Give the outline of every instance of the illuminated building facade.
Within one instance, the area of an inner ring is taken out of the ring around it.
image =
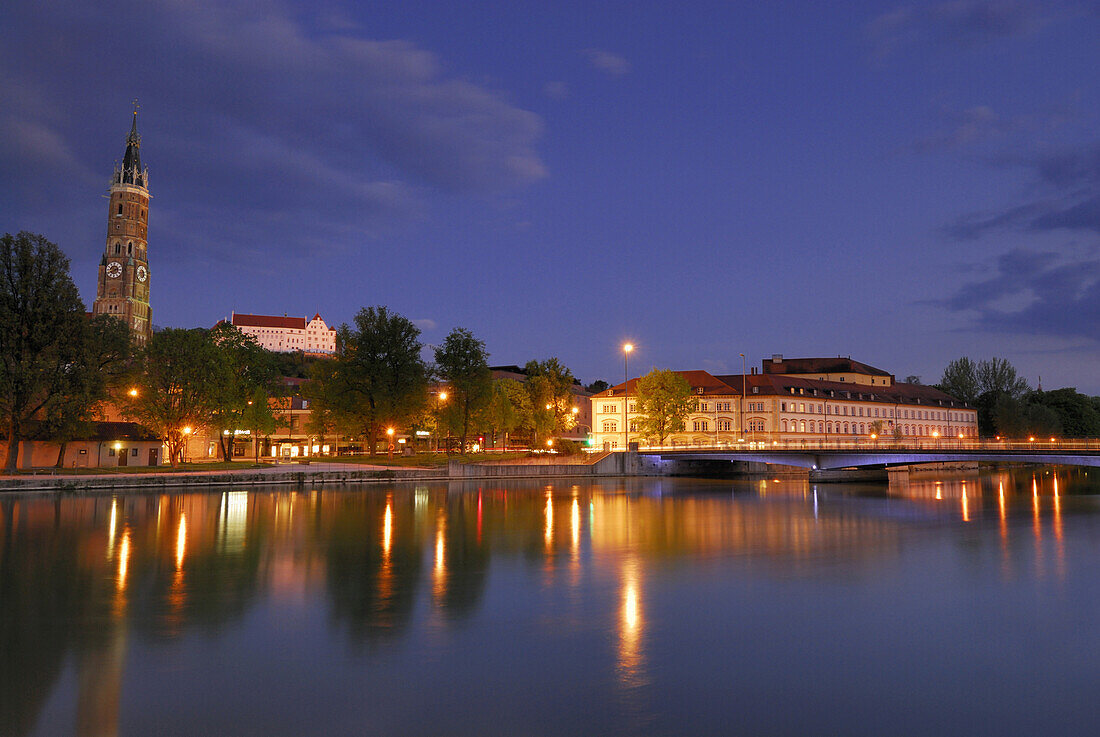
[[[233,312],[229,321],[244,333],[255,338],[262,347],[268,350],[278,352],[295,352],[300,351],[307,354],[330,355],[336,351],[336,329],[328,326],[318,313],[310,320],[298,317],[240,314]]]
[[[686,446],[802,440],[906,439],[948,437],[970,439],[978,438],[977,410],[933,387],[899,382],[890,373],[848,358],[785,359],[778,355],[764,361],[761,370],[745,375],[714,375],[702,370],[676,372],[686,379],[696,398],[694,409],[684,422],[684,429],[667,437],[664,445]],[[629,379],[629,386],[621,383],[591,397],[594,447],[623,448],[624,398],[628,396],[627,419],[629,426],[628,441],[650,446],[658,440],[644,437],[639,431],[641,415],[637,403],[637,379]]]

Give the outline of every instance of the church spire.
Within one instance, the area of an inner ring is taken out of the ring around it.
[[[127,145],[121,171],[117,172],[115,182],[119,183],[134,184],[138,186],[146,186],[147,177],[141,166],[140,155],[140,148],[141,138],[137,128],[137,110],[138,106],[135,99],[134,103],[132,126],[127,138]]]

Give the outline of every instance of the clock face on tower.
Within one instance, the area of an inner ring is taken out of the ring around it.
[[[118,278],[122,273],[122,265],[118,262],[111,262],[107,265],[106,272],[107,276],[113,278]]]
[[[141,265],[138,266],[136,274],[138,281],[144,283],[148,276],[148,272],[145,266]]]

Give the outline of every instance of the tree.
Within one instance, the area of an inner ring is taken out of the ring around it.
[[[64,373],[64,384],[59,392],[67,401],[51,404],[45,416],[47,436],[59,443],[59,449],[56,467],[63,468],[67,442],[91,431],[94,415],[111,390],[118,390],[124,383],[130,366],[131,350],[131,331],[126,322],[111,315],[102,314],[93,316],[82,323],[79,348],[72,363]]]
[[[8,473],[14,473],[26,423],[41,413],[49,414],[59,405],[70,401],[64,389],[84,382],[72,373],[82,370],[80,356],[86,311],[69,274],[69,261],[57,246],[40,235],[22,231],[17,236],[6,234],[0,238],[0,412],[7,432],[8,448],[6,467]]]
[[[992,419],[996,432],[1006,437],[1049,436],[1061,433],[1062,427],[1057,412],[1050,408],[1024,399],[1018,399],[1006,394],[1000,394],[992,411]]]
[[[918,385],[922,385],[921,376],[917,375],[909,375],[904,378],[904,383]]]
[[[217,383],[226,379],[223,357],[207,331],[200,329],[169,329],[154,333],[139,357],[140,372],[136,380],[138,396],[127,402],[123,411],[130,417],[137,420],[165,439],[171,465],[177,465],[188,434],[206,426],[217,401],[214,395]]]
[[[440,378],[448,384],[452,400],[449,405],[458,415],[462,448],[465,453],[467,437],[472,416],[481,410],[489,400],[492,378],[488,365],[488,356],[483,342],[475,338],[471,332],[462,328],[455,328],[444,340],[442,345],[435,350],[435,360]]]
[[[321,391],[324,405],[345,417],[353,419],[367,437],[370,455],[374,455],[382,424],[406,421],[420,409],[426,400],[428,369],[421,356],[420,330],[407,318],[390,312],[385,306],[363,308],[354,318],[354,327],[344,324],[338,330],[338,355],[324,372],[325,379]]]
[[[968,357],[963,356],[950,362],[945,369],[939,385],[940,389],[946,393],[969,404],[973,404],[981,392],[978,377],[978,366]]]
[[[586,392],[590,394],[597,394],[607,390],[610,386],[608,382],[601,379],[595,381],[584,387]]]
[[[654,369],[637,381],[637,399],[640,416],[639,429],[643,436],[657,439],[659,445],[664,445],[665,440],[671,433],[683,430],[686,418],[694,408],[696,401],[692,393],[691,386],[683,376],[670,370]]]
[[[1051,409],[1058,417],[1062,434],[1067,437],[1075,438],[1100,436],[1100,416],[1089,397],[1079,393],[1073,388],[1064,388],[1045,392],[1035,392],[1028,396],[1029,402]]]
[[[493,382],[488,403],[482,414],[484,425],[494,434],[494,446],[496,433],[500,433],[503,441],[502,447],[506,449],[509,433],[521,426],[525,416],[530,414],[530,398],[525,388],[520,382],[510,379],[502,379]]]
[[[976,367],[976,375],[980,394],[991,392],[1003,393],[1016,398],[1020,398],[1030,390],[1027,381],[1018,375],[1017,370],[1005,359],[995,358],[979,361]]]
[[[528,424],[534,430],[536,443],[540,435],[544,437],[553,433],[571,429],[576,423],[575,415],[572,411],[575,401],[573,387],[576,382],[570,370],[561,364],[555,356],[544,361],[528,361],[524,370],[528,378],[525,385],[530,401]]]
[[[276,363],[272,359],[270,353],[261,347],[254,337],[245,334],[232,324],[222,321],[211,330],[208,337],[215,347],[217,363],[214,368],[220,377],[211,385],[209,426],[218,431],[219,443],[224,461],[233,461],[232,451],[236,431],[257,429],[273,426],[274,420],[267,398],[275,393],[275,383],[278,375]]]

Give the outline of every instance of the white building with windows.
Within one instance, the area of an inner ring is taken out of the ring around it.
[[[233,312],[229,321],[244,333],[255,338],[260,345],[268,350],[276,352],[295,352],[300,351],[307,354],[330,355],[336,351],[336,329],[328,326],[318,313],[310,321],[303,317],[274,316],[247,314],[241,314]]]
[[[786,359],[778,355],[764,361],[759,374],[755,368],[749,375],[714,375],[701,370],[676,372],[686,379],[696,397],[695,410],[686,418],[683,429],[667,437],[664,445],[687,446],[803,440],[830,440],[950,438],[976,439],[978,435],[977,410],[933,387],[897,382],[892,374],[848,358]],[[659,441],[641,434],[637,401],[637,378],[591,396],[594,448],[622,449],[627,441],[652,446]]]

